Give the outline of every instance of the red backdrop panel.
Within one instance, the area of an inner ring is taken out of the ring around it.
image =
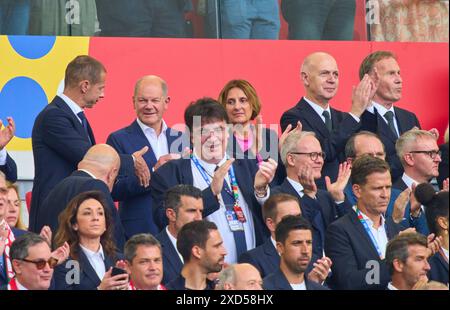
[[[186,105],[200,97],[207,96],[217,97],[221,89],[228,80],[238,78],[247,79],[254,85],[263,104],[262,114],[265,124],[278,123],[283,112],[297,103],[304,92],[300,79],[299,68],[302,61],[308,54],[317,51],[324,51],[333,55],[337,60],[340,71],[340,84],[337,96],[330,102],[333,107],[348,112],[351,104],[351,86],[358,84],[358,70],[360,63],[366,55],[376,50],[391,50],[398,54],[404,83],[402,100],[396,105],[415,112],[418,116],[423,128],[437,127],[442,135],[448,123],[449,67],[448,55],[449,51],[448,44],[351,42],[298,41],[271,41],[172,39],[92,38],[90,44],[90,54],[104,63],[108,71],[106,91],[106,97],[92,110],[88,114],[99,142],[105,141],[108,134],[131,123],[135,117],[131,99],[135,81],[142,76],[152,74],[160,76],[167,81],[172,100],[165,118],[169,125],[183,122],[183,113]]]

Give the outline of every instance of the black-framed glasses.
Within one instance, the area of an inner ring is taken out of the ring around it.
[[[408,152],[411,153],[426,154],[427,155],[433,160],[439,155],[440,158],[442,153],[440,150],[433,150],[427,151],[423,150],[419,150],[417,151],[412,151]]]
[[[312,161],[316,161],[320,156],[324,161],[326,157],[326,153],[324,152],[290,152],[290,154],[301,155],[309,155],[309,156]]]
[[[44,269],[47,263],[51,269],[55,268],[57,265],[58,261],[59,260],[53,257],[51,257],[47,260],[42,260],[44,259],[36,260],[29,260],[24,258],[19,260],[22,261],[35,264],[37,269],[40,270]]]

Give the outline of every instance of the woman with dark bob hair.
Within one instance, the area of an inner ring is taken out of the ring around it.
[[[116,247],[113,240],[113,224],[110,212],[102,193],[98,191],[88,191],[75,196],[68,204],[66,208],[59,216],[59,228],[55,237],[56,247],[66,242],[70,245],[70,255],[68,261],[55,269],[55,281],[56,289],[67,290],[124,290],[128,288],[128,274],[121,274],[112,276],[112,268],[118,260],[122,258],[116,251]]]

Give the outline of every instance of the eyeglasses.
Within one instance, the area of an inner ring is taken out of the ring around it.
[[[437,150],[432,150],[428,151],[411,151],[408,153],[413,153],[424,154],[428,155],[433,161],[439,154],[439,157],[441,157],[441,151]]]
[[[326,157],[326,153],[324,152],[312,152],[308,153],[302,152],[290,152],[290,154],[301,155],[309,155],[309,156],[312,161],[316,161],[320,156],[324,161]]]
[[[208,137],[212,134],[210,133],[214,133],[215,136],[221,136],[225,132],[226,128],[222,127],[216,127],[214,128],[202,128],[199,130],[202,137]]]
[[[19,259],[22,261],[35,264],[37,269],[40,270],[44,269],[47,263],[52,270],[57,265],[58,261],[59,260],[53,257],[51,257],[47,260],[42,260],[44,259],[37,260]]]

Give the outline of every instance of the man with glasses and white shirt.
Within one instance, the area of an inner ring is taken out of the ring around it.
[[[185,121],[190,133],[193,146],[192,152],[189,157],[170,161],[155,171],[152,177],[150,188],[154,201],[154,219],[159,221],[161,230],[166,224],[165,209],[163,205],[165,191],[178,184],[190,184],[202,190],[203,202],[204,207],[203,216],[217,225],[228,253],[225,259],[226,263],[236,263],[239,255],[263,243],[269,235],[262,218],[261,206],[270,195],[269,184],[273,179],[278,164],[272,159],[261,162],[258,167],[249,159],[229,159],[226,154],[228,136],[226,111],[216,100],[209,98],[202,98],[189,106],[185,112]]]

